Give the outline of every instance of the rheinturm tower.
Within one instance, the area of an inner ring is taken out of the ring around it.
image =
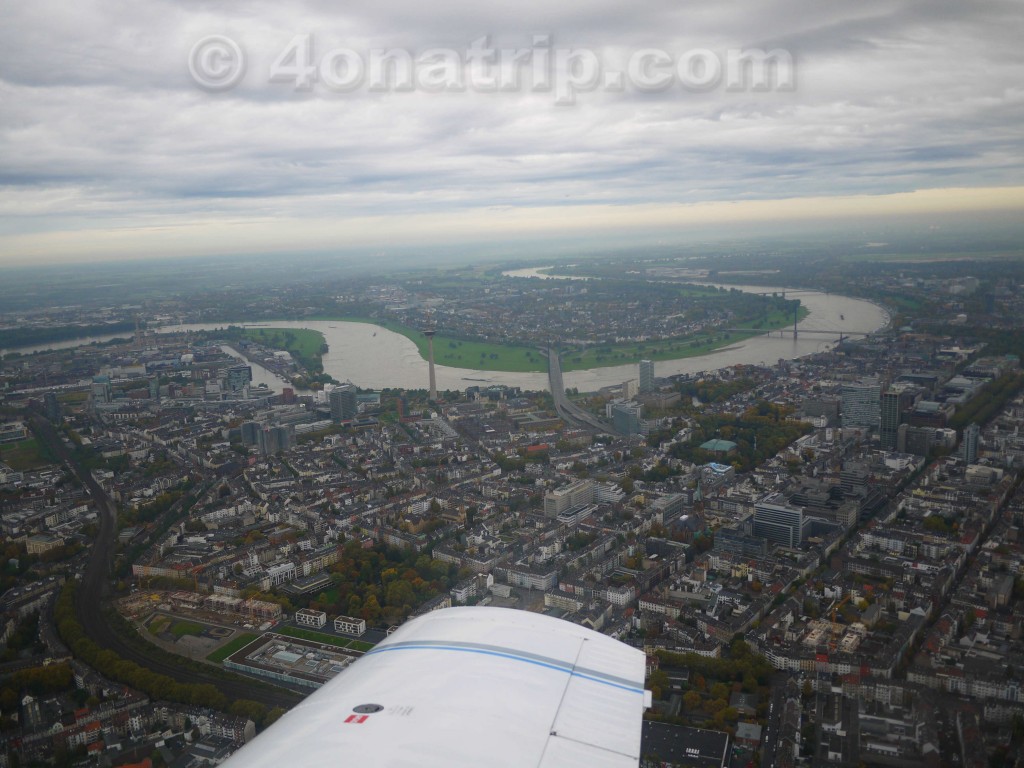
[[[435,334],[435,330],[430,329],[423,332],[428,341],[428,355],[429,377],[429,400],[433,401],[437,401],[437,394],[435,370],[434,355],[433,338]]]

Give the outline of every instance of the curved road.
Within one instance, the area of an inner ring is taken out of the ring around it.
[[[49,421],[35,415],[32,420],[34,431],[47,445],[55,456],[62,460],[86,487],[97,506],[100,520],[100,529],[91,551],[89,560],[77,590],[75,601],[75,614],[86,636],[102,648],[113,651],[121,658],[182,683],[213,685],[232,700],[247,699],[272,707],[291,707],[303,697],[283,689],[271,689],[255,683],[249,685],[243,680],[230,680],[211,673],[204,673],[149,657],[107,623],[100,609],[103,598],[109,593],[110,583],[109,573],[116,531],[116,507],[108,495],[88,472],[79,467]]]
[[[568,400],[566,396],[560,364],[560,358],[557,351],[549,346],[547,353],[549,368],[549,384],[557,414],[568,423],[587,429],[618,435],[618,431],[610,424]]]

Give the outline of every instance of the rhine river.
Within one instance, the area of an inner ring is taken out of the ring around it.
[[[799,299],[809,312],[798,328],[833,331],[835,335],[809,334],[793,339],[792,335],[766,334],[750,338],[704,356],[655,362],[656,376],[700,373],[739,364],[769,365],[822,351],[835,343],[841,330],[871,332],[884,327],[890,319],[883,308],[868,301],[825,293],[759,286],[723,286],[748,291],[783,291]],[[372,324],[340,321],[275,321],[267,323],[234,323],[238,325],[313,329],[323,334],[330,350],[323,358],[325,372],[340,381],[349,381],[363,388],[397,388],[426,389],[429,365],[420,356],[416,345],[405,336]],[[436,372],[438,389],[462,390],[473,385],[502,384],[533,390],[548,389],[548,374],[468,370],[437,365]],[[565,386],[589,392],[638,377],[638,366],[633,364],[564,373]],[[36,351],[74,347],[111,338],[107,336],[8,350],[29,354]],[[265,369],[253,364],[254,380],[278,391],[286,383]],[[192,324],[164,327],[160,331],[214,330],[225,327],[226,323],[213,324]],[[506,272],[510,276],[555,279],[535,269]]]

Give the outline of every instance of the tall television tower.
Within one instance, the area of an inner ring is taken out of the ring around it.
[[[423,331],[424,336],[426,336],[428,341],[428,355],[429,377],[429,401],[437,401],[437,393],[435,371],[434,355],[433,338],[436,332],[435,328],[431,328]]]

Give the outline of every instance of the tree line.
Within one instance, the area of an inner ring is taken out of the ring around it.
[[[283,712],[279,707],[269,711],[265,705],[249,700],[232,700],[211,683],[192,684],[179,682],[171,677],[147,669],[132,661],[120,658],[115,652],[102,648],[87,637],[74,612],[74,598],[78,583],[69,580],[60,593],[54,607],[54,619],[61,638],[77,658],[104,676],[144,693],[154,700],[165,700],[193,706],[205,707],[248,718],[264,726],[277,719]],[[126,638],[137,637],[135,630],[122,619],[125,626],[119,629]],[[178,656],[167,654],[175,664],[188,667],[192,663]],[[147,647],[147,652],[156,655],[164,653],[154,647]],[[203,671],[208,674],[217,672],[203,665]]]

